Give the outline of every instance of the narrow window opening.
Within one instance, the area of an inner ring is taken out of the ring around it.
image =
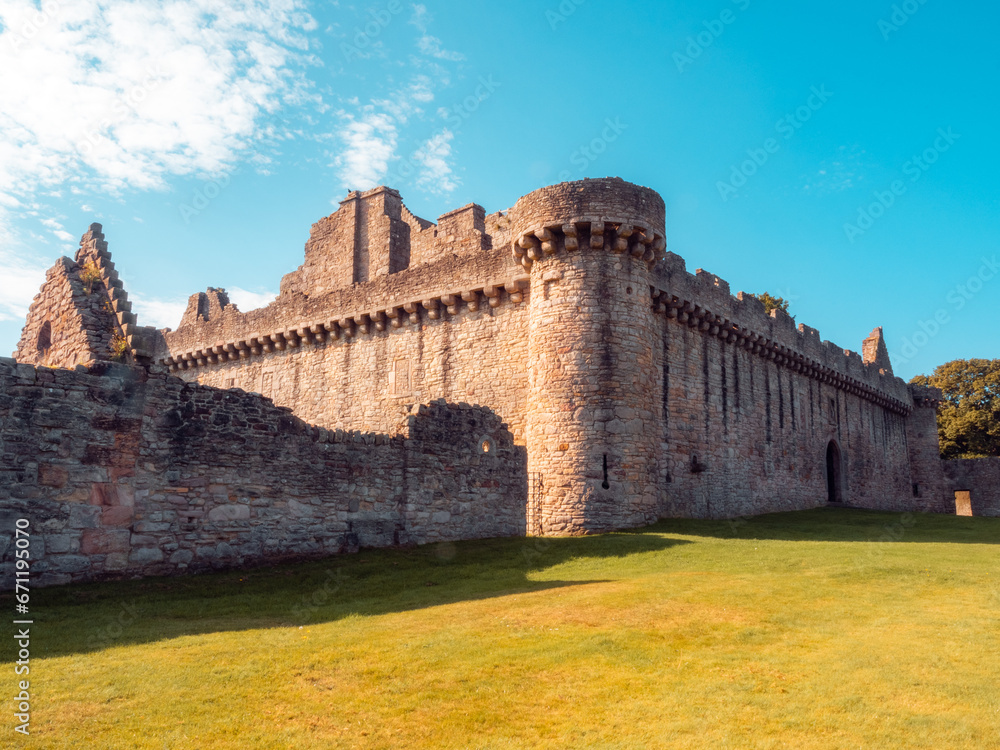
[[[605,490],[610,488],[608,477],[608,463],[607,454],[603,454],[603,479],[602,486]]]
[[[912,486],[912,490],[914,498],[915,497],[919,497],[920,495],[920,488],[918,483],[914,483]]]
[[[831,440],[828,444],[826,454],[826,464],[828,499],[828,503],[839,503],[843,502],[842,486],[842,474],[841,476],[842,464],[841,453],[835,442]]]
[[[37,349],[40,354],[46,354],[51,347],[51,323],[47,320],[41,328],[38,336],[37,345]]]
[[[973,516],[971,501],[971,491],[967,490],[955,491],[956,515],[963,516]]]

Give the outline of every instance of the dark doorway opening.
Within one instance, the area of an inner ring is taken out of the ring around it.
[[[831,440],[827,446],[826,457],[826,466],[828,498],[828,503],[839,503],[843,502],[841,471],[841,452],[835,441]]]

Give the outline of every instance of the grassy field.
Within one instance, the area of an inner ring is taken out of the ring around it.
[[[824,748],[1000,748],[1000,520],[823,509],[730,522],[666,521],[638,532],[569,539],[508,539],[381,551],[265,570],[39,590],[33,594],[32,738],[19,743],[8,710],[0,746],[59,748]],[[13,665],[2,665],[11,698]]]

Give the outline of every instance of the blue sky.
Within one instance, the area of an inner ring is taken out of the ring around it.
[[[883,325],[897,374],[907,379],[954,358],[1000,358],[996,321],[1000,296],[1000,209],[996,30],[1000,13],[993,4],[931,1],[800,4],[744,0],[659,3],[593,0],[553,2],[455,3],[174,0],[170,2],[72,0],[4,1],[0,19],[0,353],[14,350],[25,312],[53,260],[72,251],[91,221],[100,221],[141,323],[175,327],[187,296],[208,286],[225,286],[244,310],[263,304],[277,291],[280,277],[300,264],[310,224],[334,210],[348,189],[391,184],[414,213],[429,219],[472,201],[498,211],[533,189],[567,179],[613,175],[656,189],[666,200],[668,249],[731,282],[733,290],[769,291],[791,299],[791,313],[842,347],[856,349],[874,326]]]

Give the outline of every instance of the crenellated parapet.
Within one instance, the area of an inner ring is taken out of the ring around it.
[[[518,306],[523,302],[530,281],[524,274],[515,274],[506,278],[471,287],[420,295],[404,301],[394,301],[366,311],[349,310],[268,331],[254,331],[211,344],[180,350],[175,350],[163,355],[160,361],[174,372],[239,360],[246,360],[275,352],[305,348],[340,340],[347,341],[406,326],[419,327],[422,322],[439,320],[479,311],[482,305],[494,309],[505,303]]]
[[[613,177],[599,180],[586,180],[547,187],[521,197],[510,212],[513,257],[527,270],[542,257],[562,252],[571,253],[584,249],[599,250],[628,255],[646,262],[651,269],[665,249],[663,202],[655,192]]]
[[[763,304],[753,296],[742,292],[733,297],[728,282],[699,268],[694,275],[684,271],[684,260],[668,252],[650,289],[651,301],[656,312],[689,327],[771,361],[775,364],[904,416],[912,410],[912,403],[905,383],[892,375],[887,355],[882,356],[881,330],[877,328],[868,339],[870,360],[866,361],[860,354],[822,340],[818,330],[802,324],[796,327],[793,319],[780,309],[765,314]]]

